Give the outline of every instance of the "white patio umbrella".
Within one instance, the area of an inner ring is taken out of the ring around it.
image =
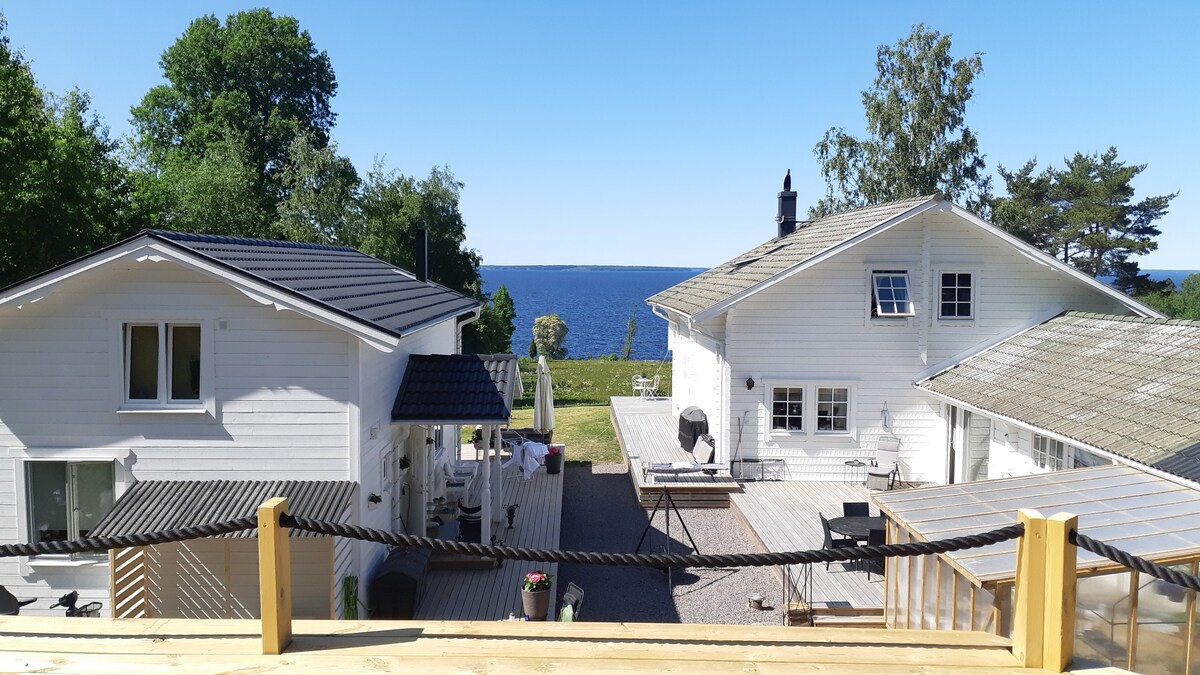
[[[546,357],[542,354],[538,359],[536,371],[536,384],[534,406],[533,426],[536,431],[543,432],[553,431],[555,425],[554,416],[554,407],[551,377]]]

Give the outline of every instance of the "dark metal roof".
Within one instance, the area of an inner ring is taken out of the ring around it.
[[[414,355],[410,356],[392,411],[392,420],[396,422],[462,424],[506,423],[509,419],[513,393],[519,386],[519,374],[516,357],[512,355]]]
[[[479,306],[480,302],[432,282],[419,282],[413,274],[360,252],[350,247],[154,230],[148,230],[146,235],[182,248],[246,275],[265,281],[291,294],[320,304],[348,317],[398,336],[408,330],[433,321],[463,314]]]
[[[172,481],[147,480],[134,483],[90,532],[90,536],[106,536],[149,532],[212,523],[255,515],[258,507],[270,497],[288,497],[288,513],[329,522],[347,522],[357,484],[351,481],[246,481],[212,480]],[[224,536],[248,538],[258,535],[256,529],[228,534]],[[291,536],[322,536],[292,529]]]

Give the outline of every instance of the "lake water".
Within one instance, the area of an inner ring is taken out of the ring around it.
[[[633,342],[633,358],[643,360],[661,360],[666,354],[666,322],[650,311],[645,299],[699,273],[700,269],[546,268],[482,266],[480,270],[485,291],[491,294],[503,283],[513,298],[517,315],[511,351],[518,355],[528,355],[533,321],[538,316],[557,314],[569,328],[565,343],[570,358],[585,358],[620,353],[624,344],[626,328],[631,312],[636,311],[637,332]]]

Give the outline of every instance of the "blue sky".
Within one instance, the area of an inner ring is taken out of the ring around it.
[[[1196,131],[1199,58],[1192,30],[1200,23],[1198,3],[902,3],[514,2],[326,2],[270,2],[273,12],[295,16],[330,56],[339,84],[335,141],[363,174],[378,157],[403,173],[423,175],[434,165],[447,165],[465,184],[462,201],[470,246],[480,250],[485,264],[615,264],[712,266],[774,235],[775,196],[789,167],[802,205],[814,203],[825,191],[812,147],[831,125],[859,135],[864,127],[860,93],[873,82],[875,47],[904,38],[918,21],[953,36],[955,56],[982,51],[984,67],[967,115],[989,165],[1015,168],[1032,157],[1061,167],[1064,156],[1117,146],[1123,161],[1150,164],[1135,183],[1139,196],[1180,192],[1161,226],[1160,249],[1139,261],[1147,268],[1200,269],[1200,136]],[[56,93],[76,86],[92,94],[94,109],[117,136],[128,133],[128,109],[162,78],[157,59],[198,15],[226,16],[257,4],[156,2],[4,2],[12,43],[28,57],[41,84]]]

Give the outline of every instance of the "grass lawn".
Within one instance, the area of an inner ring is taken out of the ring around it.
[[[669,395],[671,383],[671,364],[654,361],[619,361],[596,359],[549,361],[554,390],[555,418],[554,442],[567,445],[566,463],[587,462],[598,464],[620,463],[623,458],[611,423],[609,399],[613,396],[632,396],[632,375],[652,377],[657,373],[660,377],[659,395]],[[536,386],[536,360],[522,357],[519,365],[526,396],[514,400],[510,428],[532,427],[533,399]],[[473,429],[463,428],[461,442],[468,443]]]
[[[669,396],[671,384],[671,363],[655,361],[620,361],[593,359],[589,360],[565,360],[549,362],[553,382],[556,408],[580,405],[608,405],[611,396],[632,396],[631,380],[636,373],[651,378],[657,373],[660,377],[659,394]],[[522,358],[519,363],[526,395],[514,402],[514,409],[531,408],[536,384],[536,359]]]
[[[553,441],[566,445],[565,458],[566,463],[589,463],[600,464],[619,463],[622,459],[610,418],[610,406],[605,405],[556,408]],[[532,427],[532,408],[513,411],[510,426],[514,428]]]

